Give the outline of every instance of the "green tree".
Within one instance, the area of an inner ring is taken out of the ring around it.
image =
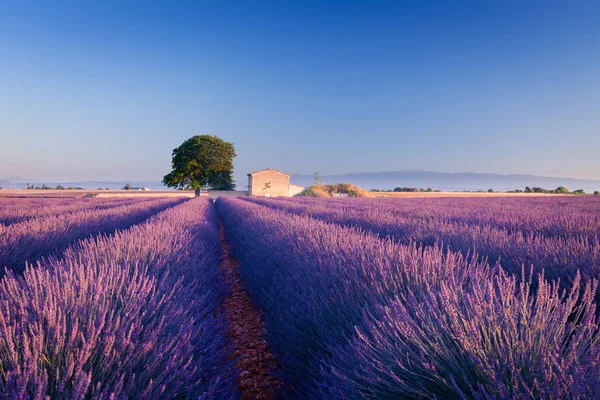
[[[194,189],[196,196],[200,196],[200,188],[207,187],[216,190],[232,190],[236,187],[233,181],[233,159],[237,156],[233,144],[211,135],[199,135],[186,140],[182,145],[174,149],[172,153],[172,171],[163,177],[163,185],[179,189]]]
[[[574,194],[581,195],[585,194],[585,193],[584,189],[580,189],[576,190],[572,193]]]
[[[131,190],[131,185],[129,184],[125,184],[123,188],[125,190]]]
[[[560,194],[568,194],[569,192],[570,191],[566,188],[562,186],[559,186],[558,188],[554,190],[555,193]]]
[[[596,196],[600,196],[600,191],[594,191],[593,195],[594,194]]]

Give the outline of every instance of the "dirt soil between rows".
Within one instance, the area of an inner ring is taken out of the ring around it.
[[[223,306],[228,323],[228,337],[233,345],[234,350],[232,355],[240,372],[238,378],[238,387],[244,400],[257,399],[257,400],[274,399],[274,394],[280,384],[272,374],[276,367],[276,359],[269,349],[264,337],[265,325],[260,312],[253,304],[242,286],[239,271],[239,262],[231,256],[230,245],[225,239],[223,224],[219,222],[220,235],[223,251],[223,261],[221,266],[232,284],[231,290],[226,298]]]

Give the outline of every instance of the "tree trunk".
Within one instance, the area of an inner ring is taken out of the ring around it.
[[[195,197],[199,197],[200,195],[200,189],[195,189]]]

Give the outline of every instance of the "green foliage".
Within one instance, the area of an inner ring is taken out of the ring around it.
[[[494,193],[494,189],[490,189],[492,188],[488,189],[488,193]]]
[[[346,194],[350,197],[366,197],[367,193],[364,189],[351,184],[345,183],[340,183],[340,184],[314,185],[300,193],[299,196],[322,197],[332,197],[336,194]]]
[[[129,184],[125,184],[123,188],[125,190],[131,190],[131,185]]]
[[[216,190],[232,190],[236,187],[233,181],[233,159],[237,156],[233,144],[211,135],[199,135],[186,140],[182,145],[174,149],[172,153],[172,171],[163,177],[163,185],[179,189],[195,189],[197,196],[201,188],[206,187]]]
[[[420,190],[416,188],[402,187],[397,187],[393,189],[393,192],[417,192]]]
[[[570,191],[566,188],[562,186],[559,186],[558,188],[554,190],[554,193],[561,194],[568,194],[569,192]]]
[[[583,189],[580,189],[576,190],[572,193],[577,195],[581,195],[585,194],[585,191]]]

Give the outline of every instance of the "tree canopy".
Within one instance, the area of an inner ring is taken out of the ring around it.
[[[191,189],[196,191],[196,195],[199,195],[200,189],[205,187],[217,190],[232,190],[236,187],[233,181],[233,159],[237,156],[233,144],[211,135],[198,135],[187,140],[180,146],[174,149],[172,153],[172,171],[163,177],[163,185],[179,189]]]

